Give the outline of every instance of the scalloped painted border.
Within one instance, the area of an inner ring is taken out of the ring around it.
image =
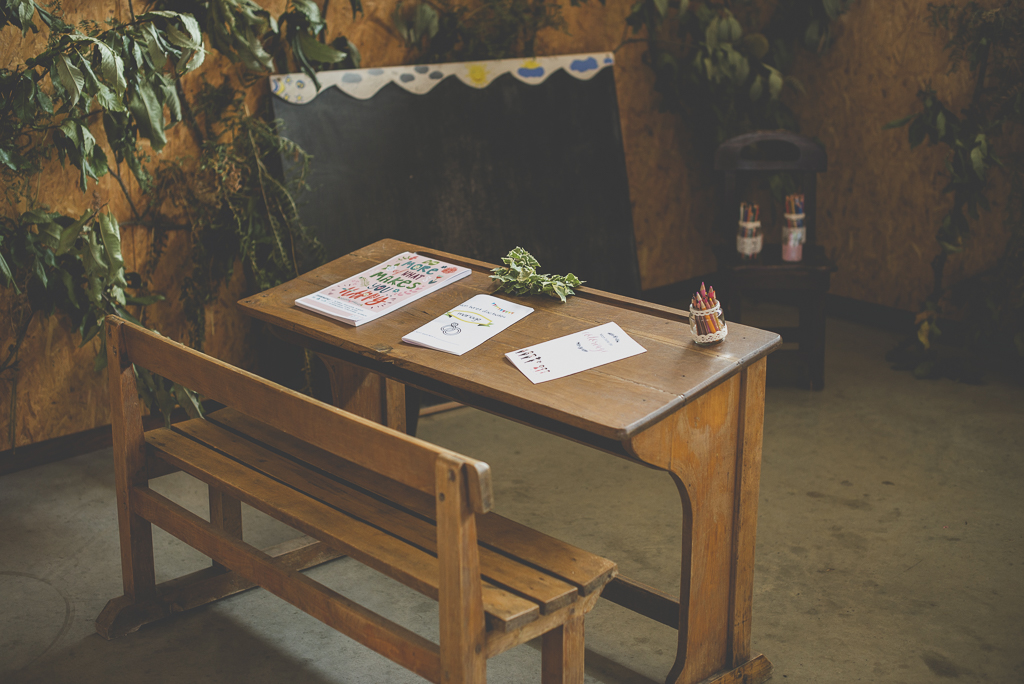
[[[388,83],[393,83],[414,94],[425,94],[446,78],[454,76],[467,85],[476,88],[485,88],[499,76],[510,73],[519,81],[532,85],[543,83],[551,74],[560,69],[580,80],[589,80],[603,69],[614,65],[614,56],[611,52],[537,57],[526,59],[513,59],[426,65],[418,65],[319,72],[317,76],[323,89],[333,86],[353,97],[362,100],[371,98]],[[270,76],[271,92],[278,97],[293,104],[304,104],[313,100],[318,93],[310,78],[303,72]]]

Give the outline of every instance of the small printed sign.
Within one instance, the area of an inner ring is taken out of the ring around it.
[[[533,346],[507,353],[506,357],[535,384],[560,378],[646,352],[644,348],[631,338],[614,321]]]

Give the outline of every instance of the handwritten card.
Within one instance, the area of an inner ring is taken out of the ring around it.
[[[631,338],[614,321],[593,328],[575,333],[530,347],[507,353],[506,357],[528,378],[535,384],[563,377],[646,352],[644,348]]]
[[[461,356],[510,326],[527,315],[533,312],[532,308],[486,295],[477,295],[402,338],[404,342]]]

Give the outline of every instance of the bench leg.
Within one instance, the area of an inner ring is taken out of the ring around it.
[[[214,566],[156,585],[150,599],[138,600],[127,595],[110,600],[96,619],[96,631],[107,640],[124,636],[137,630],[142,626],[175,614],[201,606],[255,587],[254,583],[218,564]],[[322,543],[307,537],[300,537],[265,550],[268,555],[274,558],[289,570],[301,571],[342,556]]]
[[[576,610],[573,615],[563,624],[544,634],[542,638],[542,684],[582,684],[584,680],[584,653],[585,649],[584,628],[584,613]]]
[[[230,536],[237,539],[242,539],[242,526],[241,501],[212,487],[209,487],[209,505],[210,523]],[[222,565],[214,561],[212,567],[227,570]]]
[[[132,601],[145,601],[155,597],[155,571],[151,524],[136,513],[132,495],[133,487],[148,484],[141,410],[134,368],[124,349],[124,342],[120,325],[107,325],[108,378],[111,400],[112,446],[124,597]]]

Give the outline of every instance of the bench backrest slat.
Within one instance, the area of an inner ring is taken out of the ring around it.
[[[493,501],[489,468],[486,464],[454,453],[326,404],[203,354],[117,317],[107,317],[108,341],[116,344],[116,332],[120,332],[129,361],[191,389],[206,397],[235,408],[252,417],[342,458],[428,494],[435,495],[435,465],[438,455],[443,454],[456,458],[466,465],[469,501],[475,512],[488,512]]]

